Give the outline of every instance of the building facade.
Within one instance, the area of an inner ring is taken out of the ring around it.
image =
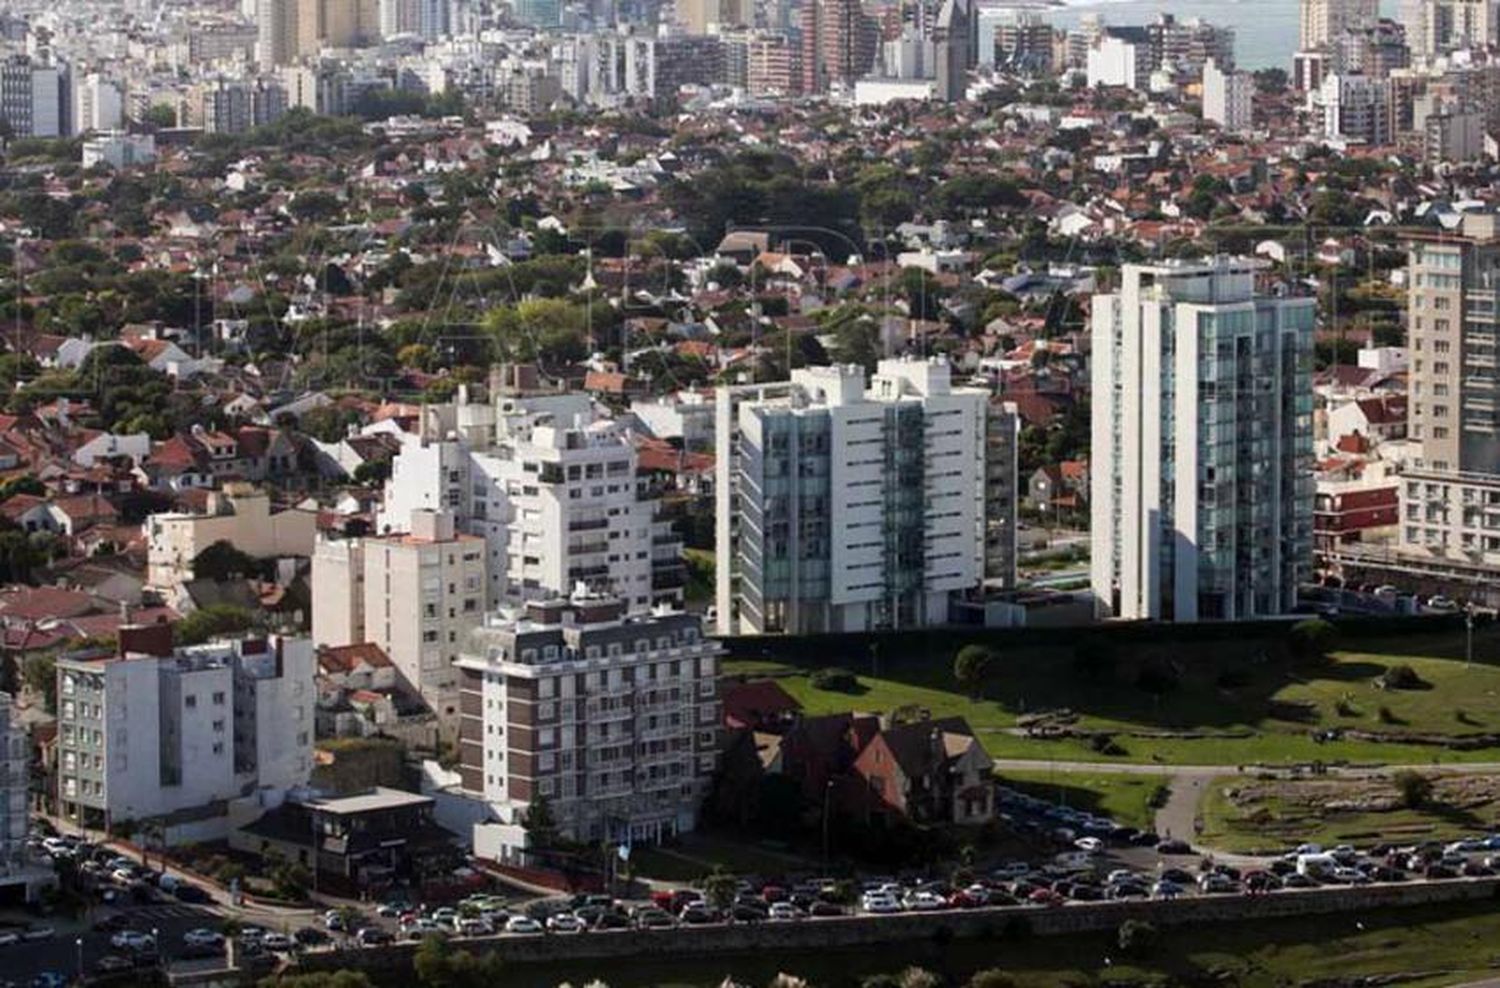
[[[1203,119],[1218,123],[1223,130],[1229,133],[1245,133],[1253,127],[1253,101],[1255,86],[1253,75],[1247,72],[1221,69],[1213,60],[1208,60],[1203,69]]]
[[[1403,549],[1417,554],[1492,565],[1500,562],[1500,374],[1497,370],[1500,318],[1495,307],[1500,298],[1500,224],[1494,214],[1466,214],[1460,235],[1418,240],[1410,247],[1408,329],[1410,347],[1408,436],[1421,443],[1421,454],[1402,475],[1400,543]]]
[[[157,625],[138,634],[122,627],[119,651],[64,656],[58,660],[58,805],[62,814],[86,826],[148,820],[162,822],[167,842],[221,838],[227,830],[231,803],[284,792],[307,783],[312,768],[316,663],[311,640],[274,635],[171,649],[169,627]],[[153,652],[136,652],[133,646],[144,641]]]
[[[489,819],[475,828],[475,853],[485,857],[508,858],[527,847],[525,822],[532,807],[543,800],[564,837],[585,842],[649,842],[693,830],[716,766],[720,720],[717,678],[721,645],[703,635],[697,616],[663,612],[627,618],[623,601],[581,592],[570,597],[531,602],[522,618],[494,617],[472,637],[472,650],[460,660],[462,716],[459,773],[464,794],[487,805]]]
[[[1256,291],[1256,277],[1264,262],[1215,256],[1201,261],[1124,266],[1120,292],[1094,296],[1092,334],[1093,411],[1090,477],[1093,591],[1101,610],[1122,618],[1167,620],[1238,619],[1287,613],[1294,607],[1298,580],[1310,570],[1314,474],[1311,370],[1315,299],[1266,297]]]
[[[1302,0],[1300,10],[1299,48],[1304,51],[1323,48],[1339,40],[1346,31],[1368,29],[1379,20],[1379,0]]]
[[[459,529],[486,540],[489,610],[570,591],[579,583],[619,596],[635,612],[659,603],[680,601],[685,578],[680,542],[669,521],[659,517],[660,492],[636,475],[637,456],[627,428],[612,420],[596,420],[587,396],[571,394],[511,400],[495,405],[460,403],[430,410],[432,418],[420,437],[410,439],[396,458],[377,526],[382,533],[406,531],[413,510],[451,510]]]
[[[375,643],[387,654],[409,686],[417,691],[445,725],[457,729],[458,674],[454,664],[471,631],[482,622],[487,587],[485,541],[481,537],[456,532],[451,512],[414,511],[408,533],[369,538],[335,539],[320,538],[313,556],[312,594],[314,642],[320,647]]]
[[[846,632],[946,624],[950,596],[978,588],[985,570],[987,390],[953,386],[945,359],[883,359],[867,387],[864,371],[855,365],[796,369],[789,384],[720,390],[717,432],[717,605],[721,633]]]

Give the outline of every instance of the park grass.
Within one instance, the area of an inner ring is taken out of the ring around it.
[[[671,882],[695,882],[719,867],[733,874],[771,876],[818,869],[818,864],[789,851],[725,834],[695,833],[668,847],[637,846],[632,852],[631,869],[636,877]]]
[[[1064,772],[1003,770],[996,774],[1002,784],[1037,797],[1110,818],[1119,824],[1140,829],[1152,829],[1156,810],[1151,804],[1153,793],[1169,781],[1166,775],[1116,774],[1096,772]]]
[[[1397,808],[1383,810],[1326,809],[1306,796],[1296,798],[1296,787],[1339,785],[1336,781],[1279,781],[1266,786],[1279,791],[1254,799],[1230,799],[1229,791],[1264,784],[1242,777],[1220,777],[1206,787],[1198,811],[1203,823],[1200,842],[1217,850],[1245,853],[1283,851],[1306,841],[1323,845],[1387,843],[1418,843],[1431,840],[1446,841],[1494,829],[1500,818],[1500,798],[1458,807],[1438,799],[1429,807],[1418,809]],[[1352,790],[1362,784],[1350,781],[1346,787]],[[1449,778],[1442,783],[1457,783],[1459,779]]]
[[[1318,761],[1381,764],[1425,764],[1500,760],[1500,748],[1457,751],[1435,744],[1315,739],[1314,733],[1340,728],[1382,732],[1387,735],[1500,733],[1500,628],[1476,632],[1474,664],[1465,663],[1463,631],[1354,642],[1321,665],[1295,664],[1263,640],[1124,647],[1114,673],[1091,679],[1075,669],[1069,649],[1029,647],[1006,650],[979,698],[966,697],[953,682],[950,662],[882,656],[876,673],[868,656],[828,658],[827,665],[843,665],[859,675],[859,687],[849,694],[815,689],[808,678],[812,669],[765,659],[726,662],[726,673],[751,678],[773,676],[812,714],[922,707],[936,716],[966,717],[994,758],[1107,761],[1084,740],[1072,738],[1036,739],[1016,730],[1019,717],[1030,712],[1067,710],[1075,714],[1077,729],[1115,733],[1121,761],[1170,765],[1285,765]],[[1157,697],[1136,686],[1136,672],[1147,659],[1172,661],[1182,673],[1176,687]],[[1388,667],[1409,664],[1426,685],[1426,689],[1388,692],[1373,685]],[[1136,737],[1131,731],[1189,731],[1201,736]]]
[[[1493,978],[1500,915],[1489,901],[1208,925],[1165,931],[1146,960],[1123,959],[1112,933],[1049,937],[1014,937],[969,941],[918,941],[870,947],[802,952],[777,951],[710,957],[643,958],[604,969],[587,960],[520,968],[529,984],[584,983],[605,976],[612,988],[716,988],[727,976],[742,984],[766,985],[781,971],[803,978],[815,988],[857,988],[865,978],[918,966],[940,974],[948,985],[962,986],[976,970],[1002,969],[1016,988],[1034,988],[1217,984],[1256,988],[1278,988],[1299,984],[1353,984],[1355,978],[1413,976],[1396,982],[1412,988],[1437,988]]]

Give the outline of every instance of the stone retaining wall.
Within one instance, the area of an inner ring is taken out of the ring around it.
[[[1162,901],[1128,901],[1041,908],[1016,907],[879,916],[855,916],[786,923],[768,923],[645,931],[619,931],[572,936],[498,937],[463,941],[464,950],[496,952],[506,963],[534,963],[594,959],[604,960],[656,955],[685,956],[772,950],[785,952],[930,940],[993,938],[1021,932],[1044,936],[1114,930],[1127,919],[1147,920],[1159,927],[1246,921],[1346,912],[1351,913],[1441,903],[1486,900],[1500,898],[1500,879],[1492,878],[1360,887],[1285,891],[1263,896],[1225,895]],[[405,943],[385,948],[307,954],[299,964],[306,971],[346,967],[385,971],[408,964],[416,945]]]

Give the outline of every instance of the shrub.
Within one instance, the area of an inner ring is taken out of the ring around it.
[[[1293,655],[1302,659],[1322,659],[1327,657],[1337,645],[1338,633],[1336,627],[1323,619],[1313,618],[1296,623],[1288,633],[1288,645]]]
[[[1158,784],[1152,791],[1148,799],[1148,807],[1154,809],[1160,809],[1165,807],[1170,800],[1171,792],[1170,787],[1164,784]]]
[[[1426,684],[1411,666],[1406,664],[1399,664],[1387,668],[1380,678],[1380,685],[1387,690],[1415,690],[1423,688]]]
[[[1129,957],[1138,958],[1148,956],[1155,948],[1159,940],[1159,932],[1155,926],[1148,922],[1133,920],[1123,922],[1117,931],[1117,941],[1120,951]]]
[[[1380,722],[1384,724],[1394,724],[1398,723],[1398,719],[1390,708],[1385,705],[1381,705],[1378,709],[1377,715]]]
[[[1344,717],[1356,717],[1360,716],[1360,712],[1351,700],[1346,697],[1342,697],[1335,703],[1335,709],[1339,716]]]
[[[1430,802],[1433,793],[1434,785],[1431,779],[1414,770],[1406,770],[1396,774],[1393,781],[1400,796],[1401,804],[1408,809],[1419,809]]]
[[[821,690],[835,692],[854,692],[859,685],[857,676],[849,670],[837,667],[827,667],[814,671],[808,679],[812,687]]]
[[[1009,974],[997,967],[976,972],[968,981],[967,988],[1015,988],[1016,982]]]

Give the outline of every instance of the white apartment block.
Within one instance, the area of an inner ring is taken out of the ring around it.
[[[1245,133],[1253,127],[1253,99],[1255,88],[1253,74],[1243,71],[1224,71],[1211,59],[1205,63],[1203,74],[1203,119],[1217,123],[1227,133]]]
[[[841,632],[918,627],[948,622],[950,595],[977,589],[984,579],[988,391],[952,385],[946,359],[883,359],[867,387],[865,372],[856,365],[794,369],[789,383],[719,389],[715,493],[717,500],[717,606],[720,633]]]
[[[163,822],[168,843],[222,838],[228,831],[233,803],[272,804],[290,789],[307,784],[312,768],[316,663],[309,639],[272,635],[166,650],[160,655],[132,651],[123,635],[121,652],[67,655],[58,660],[58,797],[61,814],[89,827],[143,819]]]
[[[418,692],[446,726],[457,728],[458,674],[454,665],[471,631],[483,621],[486,592],[486,552],[483,538],[455,532],[453,514],[445,511],[415,511],[407,533],[368,538],[320,539],[313,554],[312,587],[313,637],[318,646],[339,646],[369,642],[380,645],[410,687]]]
[[[572,591],[580,583],[618,596],[635,612],[659,603],[679,601],[685,577],[680,542],[667,522],[657,520],[658,497],[636,474],[636,455],[629,430],[615,420],[597,420],[586,396],[563,395],[503,401],[497,405],[456,404],[437,409],[420,437],[410,437],[395,461],[377,526],[381,532],[403,531],[413,510],[442,508],[453,512],[460,530],[486,539],[489,609]]]
[[[1120,292],[1094,296],[1092,314],[1091,583],[1100,610],[1120,618],[1166,620],[1239,619],[1287,613],[1294,607],[1298,580],[1310,570],[1314,492],[1311,370],[1315,299],[1260,296],[1255,281],[1265,262],[1225,257],[1124,266]]]
[[[1321,109],[1322,135],[1327,138],[1373,145],[1389,144],[1392,138],[1391,81],[1357,74],[1332,73],[1326,76],[1317,92],[1317,101]]]
[[[460,660],[463,678],[459,777],[462,794],[487,807],[474,832],[476,855],[512,860],[527,845],[522,819],[536,800],[545,798],[564,835],[581,842],[651,842],[693,830],[716,767],[720,715],[717,681],[721,645],[703,635],[698,616],[664,611],[630,617],[622,600],[583,593],[530,603],[522,618],[493,617],[473,638],[473,649]]]

